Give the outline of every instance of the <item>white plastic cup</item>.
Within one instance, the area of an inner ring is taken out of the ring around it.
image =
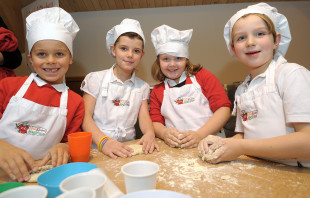
[[[73,190],[68,191],[56,197],[57,198],[96,198],[96,193],[94,189],[87,187],[83,187],[81,188],[77,188]]]
[[[24,198],[46,198],[48,193],[47,189],[45,187],[41,186],[37,186],[33,185],[34,186],[24,186],[18,187],[5,191],[4,192],[0,194],[0,198],[15,198],[19,197]]]
[[[107,178],[105,175],[101,174],[95,175],[96,174],[92,174],[85,172],[87,173],[81,173],[73,175],[63,180],[60,184],[60,190],[64,193],[65,193],[72,190],[84,187],[88,187],[94,189],[96,193],[96,198],[105,198],[106,196],[104,189],[105,183],[106,185]]]
[[[105,186],[104,187],[104,188],[106,195],[109,198],[118,198],[123,196],[124,194],[109,178],[108,176],[107,179]],[[89,171],[88,172],[88,173],[93,174],[105,174],[103,175],[107,176],[103,169],[99,168],[95,168]]]
[[[126,164],[122,166],[121,170],[124,176],[126,191],[128,193],[144,190],[156,189],[156,184],[157,174],[159,170],[159,168],[158,164],[148,161],[135,161]]]

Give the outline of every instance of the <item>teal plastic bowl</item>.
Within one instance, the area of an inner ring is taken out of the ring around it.
[[[45,187],[48,191],[48,198],[54,198],[62,193],[59,187],[59,185],[62,181],[68,177],[79,173],[86,172],[99,167],[95,165],[90,163],[78,162],[73,162],[75,163],[70,163],[62,165],[58,167],[56,167],[40,175],[37,180],[38,184]]]

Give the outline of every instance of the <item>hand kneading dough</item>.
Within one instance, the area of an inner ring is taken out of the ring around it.
[[[39,176],[45,172],[53,168],[53,166],[51,165],[44,165],[46,166],[39,167],[37,171],[33,172],[34,171],[30,171],[30,176],[31,176],[29,180],[26,182],[32,183],[36,183]]]
[[[142,149],[142,145],[134,144],[128,146],[133,149],[133,150],[132,154],[131,152],[132,156],[140,154],[143,154],[144,153]]]
[[[202,149],[201,151],[200,148],[198,148],[199,152],[199,158],[200,156],[202,160],[210,163],[213,162],[211,161],[217,158],[218,157],[213,155],[214,151],[214,150],[209,149],[208,152],[209,153],[205,153]]]

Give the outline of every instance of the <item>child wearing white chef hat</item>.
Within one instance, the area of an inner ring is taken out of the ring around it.
[[[139,21],[131,19],[124,19],[120,24],[115,26],[107,32],[106,40],[108,53],[114,57],[116,62],[110,69],[101,71],[93,72],[87,75],[82,83],[81,88],[84,93],[83,97],[85,102],[85,116],[82,126],[83,130],[93,132],[93,142],[97,147],[99,151],[112,158],[123,157],[130,157],[133,150],[121,142],[129,141],[136,138],[135,125],[138,117],[140,127],[143,134],[144,134],[137,144],[143,144],[143,149],[144,153],[152,153],[154,149],[160,150],[155,140],[155,136],[148,110],[148,100],[150,89],[148,84],[139,78],[135,76],[135,70],[144,54],[145,39]]]
[[[156,136],[164,140],[166,144],[172,147],[190,148],[198,146],[199,141],[208,135],[213,134],[217,134],[230,117],[230,110],[231,104],[219,80],[210,72],[205,69],[200,65],[195,65],[190,62],[188,44],[192,35],[192,29],[188,30],[180,31],[166,25],[162,25],[154,29],[151,34],[152,41],[154,45],[157,57],[152,67],[152,72],[153,78],[161,83],[155,86],[151,93],[150,100],[150,114],[155,130]]]
[[[82,97],[68,89],[64,81],[64,77],[72,61],[72,43],[79,29],[73,18],[67,12],[60,8],[55,7],[39,10],[29,15],[26,19],[26,26],[28,46],[29,53],[28,58],[35,71],[28,77],[16,77],[3,79],[0,84],[0,162],[0,167],[14,180],[23,181],[27,181],[30,177],[28,169],[36,170],[35,160],[43,159],[38,166],[44,166],[50,159],[53,166],[58,166],[67,163],[70,157],[67,143],[67,134],[79,131],[84,115],[84,103]]]
[[[237,134],[233,138],[225,139],[210,136],[203,140],[198,147],[206,153],[210,149],[215,151],[212,162],[217,163],[223,161],[228,161],[236,159],[239,155],[251,155],[294,166],[301,166],[310,167],[310,73],[306,68],[294,63],[288,63],[283,57],[287,51],[291,38],[288,22],[285,16],[279,13],[276,8],[272,7],[265,3],[260,3],[248,7],[237,12],[226,24],[224,30],[224,37],[230,54],[235,57],[248,68],[249,74],[243,83],[238,87],[235,97],[235,107],[234,112],[237,116],[236,129]]]

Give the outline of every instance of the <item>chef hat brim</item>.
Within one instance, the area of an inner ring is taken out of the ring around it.
[[[166,54],[174,56],[181,57],[189,58],[189,49],[188,47],[190,39],[191,39],[193,30],[192,29],[180,31],[171,27],[167,25],[161,25],[153,30],[151,33],[151,38],[155,49],[156,55],[162,54]]]
[[[291,40],[291,36],[288,22],[286,17],[278,12],[277,9],[265,3],[260,3],[253,5],[239,11],[231,17],[225,25],[224,30],[224,38],[228,49],[230,54],[234,57],[235,55],[231,47],[232,38],[231,37],[233,27],[236,22],[239,19],[244,15],[257,13],[258,14],[262,14],[268,17],[273,23],[275,27],[276,31],[276,32],[281,34],[281,40],[279,45],[275,53],[275,57],[281,56],[285,56],[285,55],[287,51]]]
[[[106,47],[110,55],[112,56],[110,46],[115,44],[115,42],[122,34],[130,32],[136,33],[142,37],[144,45],[145,45],[145,38],[139,22],[137,20],[125,18],[121,23],[121,24],[115,26],[107,32],[106,39]]]
[[[26,32],[27,30],[26,36],[28,43],[28,49],[30,54],[32,48],[35,43],[41,40],[57,40],[62,42],[66,45],[73,56],[73,40],[75,39],[76,35],[79,30],[78,26],[74,20],[71,15],[61,8],[57,7],[48,8],[42,9],[31,14],[26,18]]]

